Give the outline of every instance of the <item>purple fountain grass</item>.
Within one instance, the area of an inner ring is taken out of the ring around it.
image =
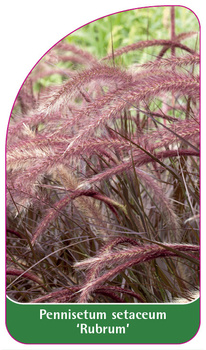
[[[169,252],[168,256],[172,253],[178,255],[178,251],[199,251],[199,246],[195,245],[183,244],[176,244],[178,243],[172,244],[166,243],[162,244],[156,242],[156,244],[141,244],[143,245],[138,244],[134,247],[130,248],[118,249],[114,246],[113,252],[109,249],[101,250],[101,254],[99,254],[95,257],[84,260],[75,264],[75,268],[82,269],[88,269],[92,268],[98,264],[101,270],[105,266],[112,267],[120,262],[124,263],[137,257],[139,262],[144,262],[148,260],[153,259],[162,254],[162,256],[167,256],[167,252]]]
[[[64,153],[65,148],[68,143],[69,139],[63,135],[61,137],[55,134],[52,140],[48,134],[47,137],[38,136],[33,138],[29,137],[21,142],[9,146],[7,151],[7,169],[17,172],[22,169],[31,171],[32,168],[37,170],[36,175],[45,173],[52,170],[58,163],[61,164],[62,160],[59,155]],[[83,144],[78,144],[76,148],[70,156],[72,159],[82,154],[86,156],[90,156],[97,153],[105,155],[112,158],[111,151],[128,151],[133,149],[133,156],[135,163],[140,166],[148,162],[153,161],[153,159],[147,155],[141,155],[141,151],[135,151],[135,147],[129,141],[119,138],[113,139],[104,138],[100,139],[92,139]],[[145,145],[150,152],[154,151],[155,148],[159,148],[165,146],[170,145],[177,140],[176,136],[171,133],[163,131],[159,131],[154,134],[150,134],[150,138],[144,136],[132,142],[138,142],[138,144]],[[185,129],[181,130],[177,123],[174,130],[184,137],[184,141],[192,135],[197,140],[199,129],[192,120],[185,128],[183,121],[181,125]],[[175,151],[169,152],[165,151],[156,153],[157,158],[162,159],[179,155],[185,155],[188,151],[188,154],[198,156],[198,153],[191,150],[183,150]],[[116,164],[113,169],[108,169],[108,174],[118,172],[128,168],[130,163],[132,166],[132,159],[130,161],[116,166]],[[68,155],[63,162],[69,166],[70,163]],[[89,183],[96,182],[95,177],[89,180]],[[157,138],[162,139],[161,141],[157,142]],[[151,142],[153,138],[156,142],[155,143]]]
[[[31,243],[33,245],[39,236],[45,231],[49,224],[53,221],[58,217],[60,212],[70,203],[70,201],[75,199],[81,196],[86,196],[94,198],[104,202],[115,215],[118,215],[115,209],[115,207],[121,208],[125,212],[125,208],[120,204],[96,191],[92,190],[74,190],[76,191],[71,191],[70,195],[67,195],[63,197],[63,198],[53,205],[53,208],[51,208],[38,226],[33,236]]]
[[[54,111],[59,109],[68,99],[74,96],[74,93],[79,91],[84,85],[89,83],[93,80],[98,81],[107,81],[113,85],[119,82],[121,85],[126,82],[131,81],[131,75],[122,71],[122,70],[116,67],[110,67],[106,65],[100,64],[96,64],[94,67],[84,70],[72,77],[72,79],[64,84],[57,93],[51,96],[46,105],[42,106],[43,111],[47,114]]]
[[[32,303],[37,303],[50,302],[52,299],[52,302],[58,303],[59,302],[63,303],[65,302],[69,302],[74,298],[76,293],[79,289],[79,287],[71,286],[66,289],[55,291],[42,296],[33,300],[32,299]]]
[[[175,35],[175,32],[174,23],[171,23],[171,38],[174,41],[180,41],[188,38],[192,36],[199,33],[196,32],[180,33],[179,35]],[[157,55],[157,60],[161,59],[165,54],[168,50],[168,49],[172,48],[171,49],[172,56],[175,56],[175,47],[170,47],[170,45],[166,46],[164,46],[161,50],[158,56]],[[172,18],[172,20],[171,22],[174,20]],[[187,50],[188,49],[184,50],[187,51]]]
[[[161,160],[165,158],[170,158],[180,156],[187,156],[187,155],[199,157],[200,153],[194,150],[182,149],[177,149],[179,150],[174,150],[162,151],[155,154],[155,159],[151,157],[154,155],[149,156],[146,154],[137,153],[137,155],[134,153],[133,159],[121,163],[108,169],[101,173],[96,174],[92,178],[88,179],[80,185],[83,187],[90,184],[90,185],[108,178],[110,178],[114,175],[116,175],[120,174],[125,171],[129,171],[135,165],[136,170],[138,171],[136,167],[139,167],[146,164],[150,163],[155,162],[159,159]],[[144,175],[142,173],[138,173],[138,175],[144,179]],[[152,184],[151,187],[153,186]]]
[[[61,68],[54,67],[56,68],[48,68],[45,64],[45,69],[42,70],[44,71],[34,72],[36,73],[32,72],[31,75],[31,79],[33,84],[39,80],[43,78],[51,76],[57,74],[62,76],[66,78],[71,77],[72,77],[76,74],[70,69],[66,69],[62,70]]]
[[[104,60],[119,56],[125,53],[139,49],[141,49],[152,46],[165,46],[168,48],[166,49],[173,47],[177,47],[188,52],[195,55],[196,51],[182,44],[177,40],[171,41],[173,40],[165,40],[159,39],[161,40],[152,40],[142,41],[128,45],[119,49],[115,51],[113,55],[108,55],[102,59]],[[191,35],[195,34],[197,33],[191,33]]]
[[[85,72],[85,78],[87,83],[92,78],[98,80],[102,73],[106,77],[106,73],[110,80],[114,79],[115,84],[118,84],[118,80],[124,83],[124,89],[135,89],[137,90],[134,97],[124,95],[124,90],[122,95],[119,95],[121,87],[116,90],[112,93],[109,93],[90,104],[86,109],[84,107],[84,115],[81,111],[81,109],[73,121],[73,117],[70,122],[67,121],[67,128],[74,124],[74,121],[78,121],[95,113],[95,118],[96,119],[96,113],[98,109],[110,104],[110,103],[117,104],[116,109],[120,110],[124,108],[126,104],[125,100],[132,103],[136,100],[143,100],[147,97],[151,97],[152,90],[154,89],[153,93],[156,94],[160,91],[178,89],[178,88],[183,89],[181,93],[192,95],[198,97],[198,81],[190,77],[188,82],[188,77],[178,75],[174,77],[172,73],[167,73],[163,80],[161,74],[153,77],[152,76],[136,82],[131,81],[132,77],[127,75],[125,78],[125,73],[120,74],[120,72],[116,69],[103,66],[98,66],[90,70]],[[57,94],[51,97],[51,102],[47,102],[49,110],[52,108],[52,113],[54,113],[54,106],[56,100],[60,109],[61,99],[69,99],[69,91],[73,92],[77,89],[78,90],[83,83],[83,72],[80,73],[76,75],[75,80],[73,79],[65,84],[64,88],[59,90]],[[30,125],[33,119],[36,125],[41,122],[45,123],[47,113],[41,113],[37,112],[35,115],[28,118],[16,125],[14,130],[12,130],[12,124],[9,133],[13,133],[22,126],[27,124],[27,119]],[[87,132],[88,133],[88,128],[83,128],[83,130],[80,129],[78,137],[79,138]],[[97,126],[102,123],[104,118],[98,118]],[[59,120],[59,116],[55,111],[54,119]],[[107,118],[113,117],[114,115],[110,113]],[[89,117],[89,123],[94,117],[93,116]],[[127,83],[129,79],[131,82],[128,87]],[[96,127],[92,122],[91,127],[92,128]],[[137,84],[141,88],[137,89]],[[65,128],[66,124],[62,126]],[[141,90],[138,94],[138,90]]]
[[[43,136],[33,134],[32,138],[30,133],[25,139],[21,140],[16,143],[8,144],[7,153],[7,165],[8,169],[24,168],[28,161],[31,166],[31,158],[33,163],[36,157],[38,163],[41,157],[49,159],[53,158],[55,163],[58,161],[59,155],[63,154],[66,146],[70,142],[72,142],[72,138],[70,138],[64,134],[59,135],[59,134],[52,135],[48,134]],[[148,135],[144,135],[138,138],[134,137],[132,141],[142,146],[144,145],[148,150],[152,151],[156,148],[159,148],[170,145],[174,142],[178,141],[177,138],[181,136],[181,140],[193,137],[195,141],[198,140],[199,132],[199,122],[194,120],[189,120],[186,126],[184,121],[180,121],[170,126],[170,130],[159,130],[149,133],[150,137],[148,139]],[[104,152],[105,149],[113,149],[116,151],[122,150],[123,151],[129,151],[133,145],[129,140],[126,140],[113,134],[112,138],[105,137],[105,136],[100,139],[96,138],[92,138],[83,144],[78,144],[73,150],[71,157],[79,156],[83,153],[88,156],[100,152],[98,153]],[[65,160],[67,161],[69,154]]]
[[[109,240],[108,243],[101,248],[97,255],[97,259],[99,255],[101,257],[102,255],[109,254],[112,250],[112,249],[120,244],[129,244],[136,246],[140,244],[135,240],[127,237],[119,237],[113,240],[114,241]],[[97,278],[100,272],[101,268],[100,264],[90,264],[89,262],[89,270],[87,273],[87,281],[88,283],[94,280]],[[76,264],[77,268],[79,267],[78,263]],[[82,265],[80,263],[80,269]]]
[[[44,284],[43,280],[36,275],[32,273],[24,271],[25,270],[13,269],[7,269],[7,275],[10,276],[8,275],[15,276],[21,276],[19,277],[23,276],[23,278],[26,278],[31,280],[35,282],[41,286],[41,285],[44,286]]]
[[[143,100],[151,98],[161,93],[166,92],[175,92],[183,95],[187,94],[194,99],[199,99],[199,80],[186,76],[172,73],[174,74],[168,74],[167,79],[168,80],[164,80],[158,76],[149,77],[143,81],[133,82],[123,87],[125,89],[118,89],[115,91],[106,95],[106,99],[105,97],[101,99],[103,106],[106,106],[106,111],[103,110],[100,117],[97,118],[96,114],[92,116],[96,110],[96,106],[95,102],[93,108],[92,104],[85,110],[85,114],[89,113],[91,115],[90,120],[90,124],[83,128],[79,130],[78,135],[73,138],[73,139],[66,149],[65,154],[72,150],[73,147],[80,142],[82,142],[87,138],[93,134],[94,130],[107,121],[112,118],[117,117],[120,112],[129,104],[137,103]]]
[[[103,255],[96,258],[92,258],[85,262],[81,262],[76,264],[76,268],[83,268],[97,264],[103,269],[105,265],[109,266],[110,270],[104,273],[100,276],[96,278],[88,283],[82,288],[80,297],[79,298],[79,303],[85,303],[88,299],[91,292],[96,288],[101,286],[104,282],[108,280],[112,277],[129,267],[133,265],[139,264],[147,261],[161,257],[167,257],[178,256],[178,252],[192,251],[193,252],[199,251],[199,246],[190,245],[164,244],[164,246],[150,245],[145,245],[122,250],[116,252]],[[115,264],[119,264],[115,267],[114,266]]]
[[[65,196],[55,204],[54,208],[49,209],[48,213],[47,214],[43,220],[41,222],[37,228],[33,236],[31,243],[33,245],[38,237],[40,236],[50,223],[51,222],[57,217],[63,208],[71,201],[71,197],[67,195]]]
[[[78,294],[80,287],[76,286],[71,286],[73,287],[69,287],[66,289],[60,290],[53,292],[47,294],[43,296],[36,299],[32,300],[32,303],[52,302],[59,303],[66,303],[70,302],[74,299],[75,301],[78,297]],[[124,300],[117,295],[117,293],[130,295],[135,298],[140,302],[144,302],[144,301],[140,295],[130,290],[123,288],[115,286],[101,286],[101,288],[97,288],[94,292],[95,294],[106,295],[110,297],[114,302],[120,303],[124,303]]]
[[[145,69],[149,69],[154,70],[152,69],[166,68],[171,69],[171,67],[179,67],[188,66],[199,65],[200,59],[200,58],[198,54],[194,55],[187,54],[189,55],[181,56],[177,56],[165,58],[157,61],[150,61],[141,65],[140,66],[140,67]]]
[[[59,42],[55,47],[56,50],[61,50],[65,52],[72,52],[77,55],[83,58],[84,59],[84,63],[85,65],[85,61],[91,64],[97,63],[97,59],[87,51],[85,50],[83,50],[79,47],[75,45],[71,44],[68,43],[63,40],[64,41]]]
[[[166,158],[172,157],[192,155],[193,156],[199,156],[199,153],[193,150],[185,149],[177,149],[179,150],[162,151],[154,154],[150,156],[142,152],[138,151],[136,155],[135,150],[132,159],[128,161],[118,164],[119,165],[114,164],[112,168],[99,173],[81,184],[82,189],[85,185],[92,184],[99,182],[107,178],[115,175],[120,174],[124,171],[129,171],[135,164],[136,172],[142,181],[148,185],[157,194],[158,192],[158,198],[162,200],[165,205],[167,200],[164,200],[164,195],[158,187],[150,176],[148,177],[145,173],[138,170],[137,167],[153,162],[154,162],[158,159],[162,160]],[[51,148],[49,152],[45,151],[41,145],[38,152],[38,148],[33,148],[35,144],[41,144],[40,140],[36,139],[35,142],[30,142],[32,145],[30,153],[28,150],[27,142],[23,145],[27,150],[23,153],[25,160],[21,157],[20,161],[16,156],[16,151],[13,152],[14,156],[13,157],[17,163],[11,162],[11,166],[12,170],[18,172],[19,169],[27,169],[35,177],[33,183],[35,184],[38,178],[38,174],[42,175],[43,171],[48,174],[48,168],[50,168],[50,172],[52,171],[52,167],[56,167],[59,162],[59,167],[60,165],[58,153],[58,148],[56,148],[57,154],[52,157]],[[49,163],[47,163],[48,157],[51,157],[53,162],[53,166]],[[8,157],[8,170],[10,166],[10,154]],[[30,186],[31,180],[31,174],[29,178],[28,186]],[[27,174],[24,174],[25,178],[24,183],[26,187],[26,180]],[[17,181],[22,182],[20,174],[20,180],[15,178],[15,183]],[[37,162],[36,171],[35,170],[35,157]],[[56,147],[56,141],[53,139],[54,143],[54,147]],[[43,162],[40,162],[41,157],[43,157]],[[44,144],[48,142],[48,140],[44,140]],[[102,149],[102,154],[106,153]],[[34,152],[33,158],[31,152]],[[115,142],[111,144],[114,146]],[[17,152],[19,149],[17,145]],[[95,146],[92,143],[91,146]],[[165,206],[169,208],[169,205]],[[96,153],[98,148],[96,148]],[[101,153],[101,148],[99,150]],[[20,157],[22,154],[20,152]],[[31,166],[32,161],[32,168]]]
[[[119,83],[121,87],[121,85],[131,80],[132,78],[130,74],[123,72],[120,69],[98,64],[94,66],[94,67],[81,72],[73,76],[71,80],[67,81],[56,93],[52,92],[48,98],[47,94],[47,100],[40,104],[39,108],[35,111],[33,116],[31,115],[25,119],[16,124],[12,128],[12,124],[9,130],[9,134],[14,134],[21,127],[28,124],[31,125],[36,125],[50,121],[52,112],[57,121],[61,119],[61,113],[59,116],[59,111],[64,104],[76,93],[79,93],[79,90],[86,84],[87,84],[93,80],[102,81],[106,80],[113,85]],[[69,126],[73,125],[74,121],[72,119]]]

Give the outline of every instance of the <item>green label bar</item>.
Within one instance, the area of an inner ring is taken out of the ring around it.
[[[79,304],[23,304],[14,302],[7,298],[7,327],[9,332],[13,338],[20,342],[30,344],[48,343],[51,344],[104,343],[136,343],[148,344],[155,343],[183,343],[188,341],[194,337],[198,330],[200,321],[199,318],[199,299],[193,302],[186,304]]]

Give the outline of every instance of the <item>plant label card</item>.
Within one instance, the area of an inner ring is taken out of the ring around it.
[[[200,107],[199,48],[200,24],[193,11],[183,6],[150,6],[115,13],[90,22],[61,39],[38,61],[26,78],[19,91],[13,106],[8,127],[6,151],[7,191],[6,203],[7,229],[6,233],[7,265],[6,315],[8,332],[16,341],[28,344],[180,344],[191,340],[197,333],[200,325],[199,274],[200,167],[199,160]]]

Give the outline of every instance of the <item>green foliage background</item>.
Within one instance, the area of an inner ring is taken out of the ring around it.
[[[171,39],[170,18],[170,6],[160,7],[150,7],[124,11],[98,19],[94,19],[94,21],[76,30],[65,38],[66,42],[80,47],[80,48],[89,52],[99,59],[100,59],[118,48],[140,41],[144,40],[163,39],[167,40]],[[175,33],[177,35],[183,32],[194,31],[199,31],[199,23],[197,18],[193,12],[183,6],[175,6]],[[126,68],[134,64],[141,64],[157,56],[161,47],[155,46],[149,47],[143,50],[138,50],[130,52],[115,59],[115,63]],[[40,79],[34,87],[34,91],[39,91],[39,88],[62,83],[62,76],[55,74],[48,77]],[[78,64],[75,68],[73,62],[60,62],[55,65],[63,69],[66,68],[79,69]],[[195,49],[198,44],[193,37],[184,40],[184,44]],[[176,49],[177,54],[179,49]]]
[[[170,39],[170,6],[161,7],[151,7],[125,11],[109,16],[97,20],[84,26],[68,36],[66,40],[70,43],[78,45],[83,49],[87,50],[99,58],[100,58],[112,52],[112,41],[114,50],[123,46],[129,45],[135,42],[143,40],[162,39]],[[199,31],[199,24],[197,19],[193,12],[186,8],[178,6],[180,7],[175,7],[175,25],[176,35],[177,35],[185,31]],[[131,60],[136,63],[136,55],[134,58],[134,52],[124,58],[124,64],[131,64]],[[153,54],[158,49],[153,47],[152,48],[148,48],[146,54]],[[189,45],[190,38],[186,41],[185,39],[185,45]],[[145,60],[143,53],[141,58],[141,62]],[[137,57],[140,58],[139,52]]]

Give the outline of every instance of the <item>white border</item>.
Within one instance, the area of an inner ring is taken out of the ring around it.
[[[202,253],[205,261],[204,250],[205,244],[204,219],[204,208],[203,193],[205,193],[203,160],[205,146],[203,130],[205,130],[205,124],[204,119],[206,118],[204,102],[204,87],[205,83],[204,70],[205,54],[204,49],[205,43],[205,10],[204,1],[200,0],[163,1],[145,0],[129,0],[125,1],[119,0],[106,0],[102,1],[82,0],[77,1],[65,0],[37,0],[33,1],[23,0],[9,0],[1,2],[0,7],[1,16],[0,27],[1,38],[0,43],[1,47],[0,62],[0,91],[1,103],[0,154],[1,160],[0,175],[2,186],[0,204],[1,222],[1,247],[0,262],[1,284],[0,295],[1,305],[0,320],[1,350],[26,349],[79,349],[84,347],[86,349],[96,348],[97,345],[26,345],[19,343],[12,339],[5,328],[4,281],[4,250],[5,242],[4,238],[5,220],[5,203],[4,198],[5,176],[4,171],[5,143],[6,131],[10,113],[18,91],[26,76],[42,55],[59,40],[81,26],[100,17],[124,10],[140,7],[163,5],[180,5],[190,8],[198,17],[200,21],[202,30],[202,148],[202,249]],[[205,339],[204,329],[206,324],[204,312],[206,303],[204,299],[205,291],[205,282],[202,277],[202,314],[201,327],[196,337],[188,343],[177,345],[100,345],[97,348],[110,349],[125,349],[130,348],[143,350],[156,349],[176,349],[204,350]],[[202,270],[204,270],[205,264],[202,258]]]

